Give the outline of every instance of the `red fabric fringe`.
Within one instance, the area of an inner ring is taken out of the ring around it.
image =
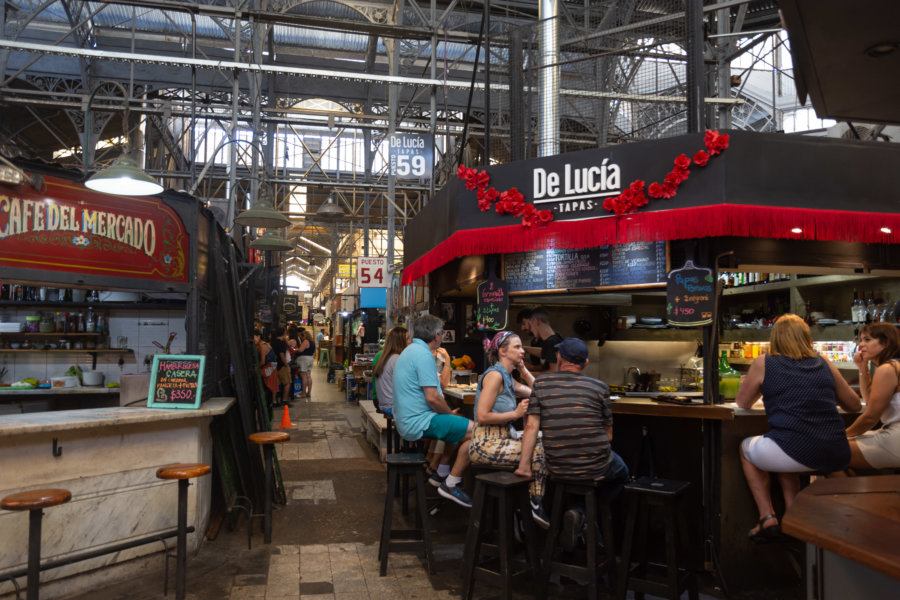
[[[553,221],[545,226],[526,228],[519,224],[507,226],[456,232],[403,270],[402,284],[406,285],[458,257],[528,251],[550,248],[573,249],[639,241],[656,241],[708,237],[755,237],[874,243],[900,243],[900,214],[878,213],[723,204],[712,206],[634,213],[619,217],[611,216],[574,221]],[[881,232],[882,227],[890,229],[891,233]],[[801,228],[799,233],[792,232],[792,228]]]

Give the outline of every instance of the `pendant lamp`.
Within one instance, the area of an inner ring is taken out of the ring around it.
[[[320,205],[316,212],[317,216],[324,218],[337,218],[344,217],[345,213],[342,207],[335,203],[333,194],[329,194],[325,202]]]
[[[251,209],[242,212],[235,217],[234,222],[235,226],[253,227],[271,229],[278,229],[287,227],[292,223],[289,219],[281,213],[275,210],[267,194],[262,192]]]
[[[113,81],[106,81],[116,86],[122,91],[125,101],[122,131],[125,138],[125,152],[107,168],[99,171],[87,179],[84,184],[87,188],[104,193],[128,196],[141,196],[158,194],[164,191],[164,187],[154,178],[143,171],[130,155],[131,143],[129,132],[129,93],[120,83]],[[85,118],[85,147],[90,140],[91,122],[91,106],[97,93],[103,87],[102,83],[92,91],[87,104]],[[88,170],[87,158],[88,153],[84,151],[85,159],[84,169]]]
[[[157,180],[140,169],[137,164],[130,156],[124,154],[113,162],[111,166],[96,173],[85,181],[85,186],[95,191],[111,194],[130,196],[141,196],[159,194],[165,189]]]
[[[273,230],[267,230],[263,235],[258,237],[250,243],[250,248],[255,250],[266,251],[288,251],[293,249],[293,245],[283,239]]]

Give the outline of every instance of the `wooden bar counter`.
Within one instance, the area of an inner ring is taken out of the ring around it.
[[[807,598],[832,597],[883,598],[900,596],[900,474],[867,477],[837,478],[818,480],[802,491],[782,521],[783,532],[807,542]]]

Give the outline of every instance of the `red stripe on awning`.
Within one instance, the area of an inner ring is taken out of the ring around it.
[[[458,231],[403,269],[402,284],[406,285],[456,258],[472,255],[500,254],[552,248],[573,249],[639,241],[658,241],[710,237],[754,237],[873,243],[900,243],[900,214],[808,209],[802,208],[722,204],[718,205],[636,213],[619,217],[611,216],[575,221],[553,221],[545,226],[525,228],[518,224],[500,227]],[[885,226],[891,233],[882,232]],[[791,230],[799,228],[799,233]]]

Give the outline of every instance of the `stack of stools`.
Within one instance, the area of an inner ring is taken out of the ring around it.
[[[273,448],[275,443],[282,443],[290,439],[289,433],[283,432],[265,431],[254,433],[248,436],[251,441],[263,447],[265,467],[264,512],[260,514],[251,514],[248,520],[248,548],[250,543],[250,533],[253,518],[263,518],[264,528],[264,543],[271,543],[272,523],[272,502],[274,490],[274,471]]]
[[[71,492],[64,489],[40,489],[16,493],[5,497],[0,502],[0,508],[12,511],[29,510],[29,534],[27,584],[27,600],[38,600],[39,596],[40,563],[41,549],[42,509],[66,503],[71,499]]]
[[[554,491],[549,530],[546,541],[542,566],[543,571],[539,580],[538,597],[544,599],[551,574],[555,573],[572,578],[588,581],[588,597],[592,599],[598,598],[598,583],[600,571],[606,568],[610,591],[615,589],[616,566],[611,511],[608,504],[603,504],[600,508],[601,515],[598,519],[598,503],[597,499],[598,487],[604,485],[604,480],[567,479],[551,476],[550,481]],[[586,557],[584,565],[555,561],[556,541],[561,529],[563,513],[567,507],[566,498],[571,496],[582,497],[585,508],[585,529]],[[602,557],[598,557],[598,542],[597,533],[601,528],[605,551]]]
[[[624,600],[628,589],[632,589],[638,598],[645,593],[677,600],[686,588],[691,600],[697,600],[698,595],[696,579],[693,569],[691,550],[684,513],[679,510],[679,503],[690,483],[649,477],[642,477],[624,487],[629,506],[629,510],[625,527],[622,558],[616,597]],[[648,562],[646,554],[646,542],[650,507],[658,507],[664,510],[666,563],[664,577],[654,577],[648,574]],[[683,557],[687,562],[688,569],[678,569],[678,557]],[[634,559],[637,564],[632,567],[632,550],[636,544],[637,548]],[[635,540],[635,527],[638,532]]]
[[[387,561],[390,552],[424,552],[429,574],[433,571],[433,556],[425,494],[425,472],[423,468],[425,457],[422,453],[396,453],[387,455],[386,460],[388,478],[379,548],[380,575],[385,576],[387,572]],[[413,529],[399,530],[392,529],[393,505],[398,492],[400,476],[406,477],[411,476],[416,478],[416,525]]]
[[[502,598],[512,599],[512,584],[514,579],[537,569],[538,563],[535,547],[537,538],[530,508],[528,490],[531,479],[506,471],[477,474],[475,492],[465,544],[463,573],[464,583],[463,597],[467,600],[472,598],[475,580],[480,579],[502,588]],[[486,523],[494,516],[492,503],[486,500],[496,500],[497,537],[495,546],[499,563],[497,570],[493,570],[478,562],[481,548],[483,544],[482,539],[491,528]],[[513,512],[517,507],[525,529],[524,543],[528,558],[528,564],[525,570],[514,572],[513,553]]]
[[[159,479],[178,480],[177,537],[176,570],[176,600],[183,600],[185,596],[185,589],[187,550],[186,540],[187,530],[187,504],[188,488],[190,479],[208,474],[211,470],[210,466],[202,463],[183,463],[169,465],[159,468],[156,474]]]

